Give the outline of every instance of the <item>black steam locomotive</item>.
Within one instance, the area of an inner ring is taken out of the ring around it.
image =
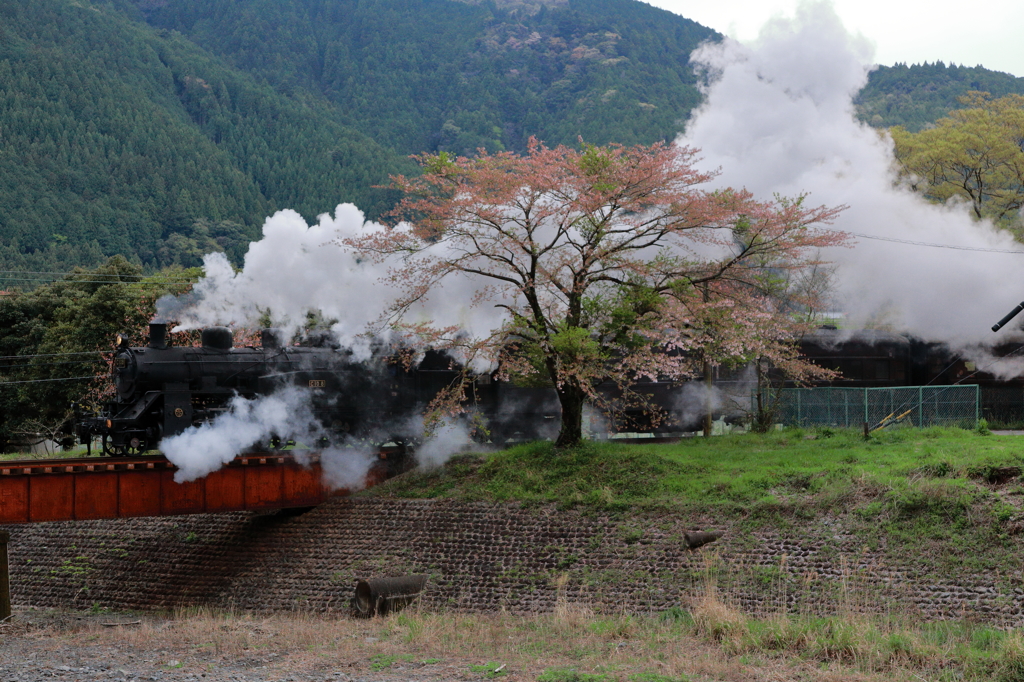
[[[315,415],[327,433],[343,436],[367,436],[412,411],[441,388],[436,382],[454,379],[454,371],[405,373],[398,366],[381,363],[363,363],[353,360],[351,353],[316,342],[301,346],[282,345],[277,330],[262,330],[260,346],[234,347],[232,331],[220,326],[202,330],[202,347],[175,347],[168,344],[166,324],[151,324],[149,341],[146,347],[133,347],[121,336],[113,360],[113,380],[117,395],[97,416],[81,416],[76,423],[76,434],[82,443],[91,443],[95,436],[101,437],[104,455],[136,454],[156,447],[160,440],[208,422],[228,410],[231,399],[236,395],[249,399],[274,393],[289,385],[311,390]],[[278,446],[274,437],[264,446]]]
[[[152,323],[147,346],[133,348],[125,338],[118,337],[112,372],[116,396],[97,414],[76,417],[75,435],[88,446],[99,436],[104,455],[132,455],[156,448],[161,440],[210,421],[227,411],[234,396],[249,399],[269,395],[291,385],[310,390],[314,415],[323,428],[325,441],[349,438],[404,443],[417,438],[416,417],[441,389],[463,380],[460,368],[443,354],[430,352],[412,370],[384,357],[369,361],[355,361],[350,351],[336,347],[326,338],[313,336],[300,345],[283,345],[277,329],[263,329],[259,346],[234,347],[232,331],[222,326],[202,330],[200,347],[170,345],[166,324]],[[554,435],[559,411],[554,393],[543,389],[514,387],[485,375],[477,378],[466,390],[466,397],[486,425],[484,432],[493,440],[530,439]],[[281,445],[275,436],[260,445],[272,448]]]
[[[445,387],[464,383],[462,371],[447,355],[429,351],[413,369],[383,357],[358,362],[347,349],[336,348],[327,338],[312,337],[299,345],[284,345],[276,329],[263,330],[259,346],[234,347],[232,331],[221,326],[203,329],[200,347],[170,345],[166,325],[153,322],[147,346],[134,348],[121,336],[113,360],[112,378],[117,395],[97,414],[77,416],[75,432],[81,442],[90,445],[99,436],[104,455],[132,455],[156,448],[161,440],[211,421],[228,410],[234,396],[251,399],[272,394],[288,386],[309,389],[315,416],[328,440],[349,438],[404,443],[417,439],[416,416]],[[479,439],[497,443],[555,437],[559,427],[560,407],[553,389],[518,385],[483,374],[464,387],[464,400]],[[650,411],[642,408],[621,410],[615,421],[602,427],[652,431],[681,430],[675,400],[678,382],[647,382],[635,388],[668,413],[669,418],[656,423],[650,420]],[[273,436],[261,446],[273,448],[280,444]],[[616,386],[598,387],[610,396],[616,393]]]
[[[130,455],[156,448],[160,440],[208,422],[227,411],[234,395],[250,399],[293,386],[310,390],[315,416],[329,439],[357,438],[405,443],[416,439],[415,418],[442,388],[464,381],[460,370],[447,355],[429,352],[414,369],[382,359],[366,362],[355,361],[350,351],[333,346],[325,339],[310,339],[299,345],[284,345],[275,329],[263,330],[259,346],[234,347],[232,332],[223,326],[203,329],[201,347],[170,346],[165,325],[153,323],[146,347],[133,347],[121,338],[113,360],[113,378],[117,396],[97,415],[78,417],[75,433],[84,444],[100,436],[104,455]],[[1006,422],[1024,420],[1023,384],[998,381],[940,345],[924,343],[901,335],[875,331],[844,332],[825,328],[803,339],[801,353],[818,364],[842,373],[833,386],[865,387],[968,383],[981,383],[984,415],[991,420]],[[497,443],[555,437],[559,424],[560,409],[553,389],[518,386],[484,374],[465,388],[466,405],[475,415],[482,439]],[[686,404],[686,387],[676,381],[646,381],[633,387],[659,409],[665,418],[651,421],[649,409],[622,409],[600,428],[606,431],[680,432],[699,428],[706,404]],[[716,417],[741,419],[749,408],[749,397],[754,387],[741,376],[742,368],[727,376],[723,367],[714,384],[720,389],[733,385],[734,404],[717,404]],[[597,388],[614,401],[618,388],[610,384]],[[1020,352],[1020,344],[1013,344],[1003,353]],[[278,447],[278,439],[271,437],[264,447]]]

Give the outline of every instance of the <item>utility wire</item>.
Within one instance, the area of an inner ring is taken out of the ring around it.
[[[96,351],[76,352],[71,352],[44,354],[17,355],[5,356],[0,356],[0,360],[8,360],[29,358],[52,357],[62,357],[74,355],[92,355],[98,353],[109,353],[116,352],[113,350],[94,350]]]
[[[98,277],[123,278],[131,278],[144,279],[153,275],[118,273],[80,272],[35,271],[8,269],[0,269],[0,274],[39,275],[61,277],[73,277],[79,275],[86,275]],[[189,281],[187,280],[174,280],[177,281]]]
[[[93,375],[88,376],[63,378],[47,379],[30,380],[16,381],[8,381],[0,382],[0,386],[19,384],[27,384],[42,383],[66,381],[83,380],[102,378],[101,376]]]
[[[887,237],[849,232],[850,235],[861,238],[899,243],[911,245],[958,250],[999,253],[1020,254],[1024,255],[1024,250],[1016,250],[976,247],[960,246],[914,241],[891,237]]]
[[[107,362],[104,360],[93,361],[84,359],[61,362],[51,362],[24,364],[20,364],[0,363],[0,373],[9,372],[18,372],[33,371],[45,367],[69,366],[70,365],[78,366],[91,364],[97,362]]]

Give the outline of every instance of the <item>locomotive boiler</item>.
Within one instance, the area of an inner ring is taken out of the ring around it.
[[[234,347],[232,331],[224,327],[212,327],[202,330],[200,347],[176,346],[169,344],[166,325],[152,322],[147,346],[133,347],[121,336],[113,360],[112,377],[116,395],[97,415],[79,417],[75,431],[81,442],[89,444],[99,435],[104,455],[129,455],[155,448],[160,440],[211,421],[228,410],[234,396],[249,399],[269,395],[289,386],[310,390],[314,414],[327,433],[339,438],[366,436],[401,421],[436,394],[438,382],[454,376],[454,372],[410,374],[397,365],[380,362],[357,362],[349,351],[321,343],[294,346],[282,344],[278,330],[263,329],[259,346]],[[272,438],[265,446],[273,447],[279,444]],[[403,434],[387,434],[393,439],[402,439]]]

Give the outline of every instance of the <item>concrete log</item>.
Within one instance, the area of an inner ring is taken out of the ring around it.
[[[720,538],[724,535],[724,531],[689,531],[684,533],[684,539],[688,549],[695,549],[714,541]]]

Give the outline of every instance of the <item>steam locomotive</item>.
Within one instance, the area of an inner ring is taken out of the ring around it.
[[[113,360],[113,380],[117,396],[96,415],[79,415],[75,429],[80,441],[89,445],[98,435],[104,455],[130,455],[156,448],[160,440],[213,420],[228,410],[233,396],[251,399],[294,386],[310,390],[315,415],[328,438],[355,438],[404,443],[416,439],[415,418],[440,390],[462,380],[461,370],[446,355],[429,352],[413,370],[398,363],[381,361],[359,362],[347,351],[316,337],[298,346],[284,345],[276,329],[263,330],[259,346],[234,347],[232,332],[223,326],[203,329],[200,348],[169,345],[166,324],[152,323],[147,346],[133,347],[121,337]],[[1023,384],[1000,382],[936,344],[927,344],[901,335],[875,331],[845,332],[824,328],[802,340],[801,351],[809,360],[842,373],[832,385],[853,387],[951,384],[963,381],[982,384],[983,410],[989,420],[1010,421],[1024,419]],[[483,428],[484,437],[495,443],[553,437],[558,431],[560,408],[552,389],[517,386],[485,374],[474,379],[465,396]],[[684,386],[675,381],[647,381],[634,387],[667,417],[659,421],[651,420],[649,410],[624,410],[604,430],[675,432],[697,429],[706,403],[687,411]],[[718,416],[739,418],[749,408],[750,384],[743,381],[742,368],[729,375],[723,367],[714,382],[717,388],[733,386],[737,405],[718,404]],[[616,386],[598,386],[607,396],[615,396]],[[273,436],[264,446],[275,447],[280,444]]]
[[[111,377],[117,394],[98,414],[77,414],[75,432],[80,442],[89,446],[99,436],[103,454],[114,456],[134,455],[154,448],[163,439],[211,421],[228,410],[235,395],[248,399],[269,395],[290,386],[309,390],[313,411],[325,434],[324,441],[349,438],[404,443],[417,438],[416,416],[444,388],[463,381],[460,368],[442,353],[430,352],[413,369],[379,358],[369,361],[356,361],[349,350],[336,347],[326,338],[312,336],[300,345],[283,345],[278,330],[263,329],[259,346],[234,347],[232,331],[222,326],[203,329],[200,348],[169,344],[166,324],[151,323],[147,346],[133,348],[125,337],[118,336]],[[492,381],[487,374],[476,379],[465,393],[487,424],[486,434],[494,440],[529,439],[551,436],[557,427],[558,404],[553,392]],[[273,436],[262,446],[279,447],[279,439]]]

